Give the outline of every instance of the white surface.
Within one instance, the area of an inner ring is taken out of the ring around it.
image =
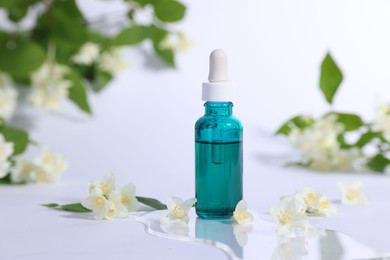
[[[0,259],[115,259],[155,259],[161,256],[161,259],[199,259],[199,257],[210,257],[214,259],[227,259],[226,254],[210,246],[197,243],[186,243],[154,237],[145,233],[143,224],[127,219],[108,221],[93,221],[88,214],[80,214],[56,211],[39,206],[44,201],[74,201],[78,199],[78,194],[84,194],[85,187],[76,183],[64,182],[55,186],[1,187],[0,192],[0,204],[5,210],[1,210],[0,241]]]
[[[166,211],[154,211],[149,213],[143,214],[138,219],[147,225],[148,229],[148,233],[167,238],[186,241],[200,241],[203,243],[211,244],[227,253],[233,259],[279,259],[283,260],[310,259],[332,260],[339,259],[377,259],[380,257],[389,257],[390,253],[381,252],[363,245],[357,242],[352,238],[342,233],[334,231],[317,229],[314,233],[299,236],[283,237],[277,238],[275,233],[276,223],[265,221],[254,212],[252,212],[254,219],[250,227],[237,224],[230,220],[206,220],[198,218],[193,210],[189,213],[190,217],[189,224],[185,226],[177,224],[160,225],[160,218],[166,214]]]
[[[101,177],[108,172],[115,172],[119,184],[134,182],[139,195],[155,197],[164,200],[173,194],[185,198],[194,196],[194,161],[193,124],[202,114],[201,85],[208,73],[208,55],[213,48],[224,48],[229,54],[229,69],[231,80],[237,84],[234,112],[244,124],[245,196],[253,210],[263,213],[283,195],[290,194],[307,185],[313,185],[326,192],[331,199],[338,199],[340,195],[335,184],[339,180],[351,181],[359,179],[365,181],[368,195],[372,202],[367,206],[341,207],[336,217],[312,221],[315,225],[344,232],[364,244],[383,250],[390,250],[390,227],[387,223],[390,218],[390,180],[388,176],[352,174],[319,174],[280,167],[290,151],[282,140],[274,139],[271,134],[281,122],[297,113],[310,112],[317,115],[328,109],[318,90],[318,66],[329,48],[346,75],[342,88],[335,100],[336,109],[359,112],[369,118],[373,113],[375,94],[379,94],[383,100],[389,101],[390,67],[390,2],[385,0],[372,1],[354,0],[293,1],[289,0],[265,1],[214,1],[188,1],[188,16],[180,26],[194,41],[193,49],[178,56],[178,70],[162,69],[157,61],[143,51],[131,49],[125,53],[133,66],[128,71],[119,75],[104,92],[93,97],[91,101],[94,113],[93,117],[82,116],[71,104],[64,105],[64,112],[33,117],[33,139],[63,153],[70,162],[70,168],[60,184],[54,186],[0,187],[0,237],[0,258],[14,256],[23,259],[44,259],[36,253],[47,253],[49,258],[79,254],[80,258],[106,259],[113,254],[122,254],[135,259],[149,259],[153,256],[176,259],[206,255],[211,259],[226,258],[220,251],[205,246],[158,239],[145,234],[142,225],[125,220],[104,223],[71,218],[66,214],[42,208],[37,204],[50,202],[69,203],[81,200],[86,195],[85,186],[89,180]],[[112,1],[100,1],[101,10],[117,10]],[[98,9],[90,9],[92,0],[82,0],[83,7],[92,13],[99,13]]]

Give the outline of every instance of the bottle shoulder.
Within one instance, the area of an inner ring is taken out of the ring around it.
[[[198,119],[195,125],[195,140],[201,142],[216,142],[220,143],[237,142],[242,140],[242,136],[243,128],[241,123],[236,117],[232,116],[227,117],[223,117],[207,116],[207,115]]]
[[[243,128],[241,123],[239,119],[234,116],[224,117],[206,116],[206,115],[201,117],[197,120],[195,124],[195,128],[204,128],[204,127],[209,128],[220,127],[218,128],[224,127],[222,128],[236,129],[238,130]]]

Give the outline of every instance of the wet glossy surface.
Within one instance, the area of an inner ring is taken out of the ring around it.
[[[208,244],[215,246],[224,252],[232,259],[320,259],[324,260],[347,259],[374,259],[380,257],[390,257],[389,253],[379,251],[368,247],[361,244],[352,238],[342,233],[329,230],[318,230],[317,234],[310,237],[299,237],[277,238],[275,231],[275,225],[270,222],[262,220],[258,215],[254,213],[255,219],[251,227],[243,226],[234,223],[230,220],[207,220],[196,217],[195,212],[191,212],[190,221],[188,225],[161,225],[159,220],[165,213],[165,211],[154,211],[135,218],[147,225],[147,232],[156,236],[179,240],[196,241]]]

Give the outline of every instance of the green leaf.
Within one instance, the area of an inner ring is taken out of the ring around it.
[[[11,177],[11,175],[9,174],[4,177],[0,179],[0,185],[25,185],[28,183],[26,182],[20,182],[18,183],[12,182]]]
[[[337,122],[338,122],[344,125],[344,130],[347,131],[352,131],[357,130],[364,125],[364,123],[360,116],[354,114],[340,113],[335,113],[337,116]]]
[[[138,197],[136,197],[139,202],[143,204],[153,208],[157,210],[162,210],[167,209],[167,206],[159,201],[159,200],[151,198],[136,196]]]
[[[0,179],[0,184],[3,185],[11,185],[13,184],[10,177],[10,174],[8,174],[8,175]]]
[[[48,204],[42,204],[42,207],[43,206],[59,210],[67,211],[72,212],[78,212],[83,213],[90,212],[92,211],[82,206],[81,203],[76,203],[70,204],[60,205],[56,203],[50,203]],[[156,199],[144,197],[142,197],[136,196],[137,200],[141,203],[145,205],[149,206],[155,209],[160,210],[167,209],[167,206]]]
[[[4,7],[4,8],[8,9],[8,17],[11,21],[16,22],[18,22],[23,19],[28,12],[29,7],[34,4],[42,0],[15,0],[11,1],[3,0],[4,1],[0,1],[0,7]]]
[[[127,13],[127,15],[128,19],[132,22],[134,22],[134,17],[136,13],[135,9],[130,9]]]
[[[152,24],[149,28],[150,33],[149,37],[150,36],[154,44],[160,44],[161,41],[168,35],[168,31],[160,27],[153,25]]]
[[[320,88],[325,97],[328,102],[328,103],[332,104],[334,96],[336,93],[343,79],[343,77],[342,73],[333,59],[330,54],[331,53],[327,53],[327,54],[321,65],[320,86]]]
[[[8,17],[11,21],[15,22],[19,22],[20,21],[25,17],[28,12],[28,8],[14,8],[8,11]]]
[[[30,77],[26,76],[14,76],[13,79],[14,82],[18,84],[18,86],[22,87],[26,87],[24,88],[31,86]]]
[[[91,114],[91,110],[88,102],[86,90],[81,78],[74,70],[72,70],[67,74],[66,78],[72,81],[72,85],[69,89],[68,98],[74,103],[83,111],[89,114]]]
[[[47,207],[58,210],[71,212],[86,213],[90,212],[92,211],[82,206],[81,203],[77,203],[60,205],[56,203],[50,203],[48,204],[41,204],[41,206]]]
[[[146,6],[146,5],[155,3],[157,0],[131,0],[135,2],[136,2],[142,7]]]
[[[105,72],[98,69],[96,69],[95,72],[95,77],[92,87],[94,91],[98,92],[104,89],[112,79],[114,77],[109,73]]]
[[[347,143],[343,134],[339,134],[337,137],[337,140],[340,145],[340,148],[343,149],[348,149],[352,147],[353,146]]]
[[[29,137],[27,132],[21,129],[19,129],[7,126],[2,126],[4,127],[0,127],[0,133],[2,133],[3,134],[6,141],[11,142],[14,144],[14,150],[13,155],[17,155],[23,153],[26,149],[29,143]]]
[[[376,156],[369,160],[369,161],[367,164],[368,167],[372,170],[378,172],[384,172],[386,168],[390,163],[390,160],[385,157],[381,154],[377,154]]]
[[[290,133],[291,129],[291,123],[300,129],[303,129],[310,126],[314,123],[314,120],[310,117],[302,115],[299,115],[292,118],[287,121],[277,130],[275,134],[278,134],[287,135]]]
[[[92,211],[82,206],[81,203],[75,203],[73,204],[67,204],[60,206],[60,210],[61,209],[65,211],[74,212],[79,212],[83,213],[90,212]]]
[[[109,44],[110,40],[109,38],[97,32],[93,31],[87,31],[87,35],[88,39],[87,41],[93,42],[99,44],[100,49],[103,50],[107,49]]]
[[[0,32],[0,46],[4,46],[3,47],[5,46],[7,41],[8,41],[9,35],[7,32],[1,31]]]
[[[17,38],[12,39],[8,39],[6,46],[0,49],[0,70],[4,71],[8,73],[12,76],[19,77],[25,77],[30,75],[30,73],[39,68],[45,59],[45,54],[42,48],[34,42],[30,42],[23,39]]]
[[[56,0],[54,1],[53,2],[53,8],[57,10],[62,10],[67,16],[72,18],[78,22],[85,22],[85,20],[82,13],[79,8],[75,0],[59,0],[61,1]]]
[[[61,205],[58,204],[56,203],[50,203],[48,204],[41,204],[41,206],[52,208],[55,208]]]
[[[118,35],[114,37],[111,43],[113,45],[134,45],[139,43],[146,39],[149,35],[149,31],[150,31],[148,27],[139,25],[137,25],[125,29],[121,31]]]
[[[186,11],[186,7],[184,5],[177,1],[173,0],[161,0],[156,2],[153,6],[154,6],[155,14],[158,19],[164,22],[175,22],[181,20],[184,16]]]
[[[56,54],[56,60],[61,63],[68,64],[70,63],[70,57],[78,51],[82,44],[88,41],[88,30],[85,21],[74,0],[69,0],[63,1],[55,0],[50,8],[39,17],[37,24],[32,34],[32,38],[39,43],[46,49],[49,44],[55,46]]]
[[[169,65],[173,67],[175,67],[175,59],[173,50],[169,49],[163,49],[159,48],[159,46],[154,45],[154,48],[156,52],[159,56],[161,58]]]
[[[359,139],[354,145],[355,146],[361,148],[365,146],[365,145],[369,143],[376,138],[380,138],[380,133],[374,132],[369,131],[361,135]]]
[[[163,59],[165,62],[173,67],[175,67],[175,61],[174,54],[173,50],[169,49],[162,49],[160,46],[161,41],[168,35],[168,31],[162,28],[153,25],[149,27],[150,31],[150,36],[152,40],[154,49],[161,59]]]

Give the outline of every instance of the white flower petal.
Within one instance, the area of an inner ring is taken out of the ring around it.
[[[83,206],[88,209],[92,210],[93,217],[98,220],[107,219],[109,219],[115,217],[120,217],[123,212],[117,211],[121,209],[115,208],[116,204],[106,199],[103,195],[99,194],[93,194],[89,196],[82,202]]]
[[[122,58],[121,53],[121,49],[117,48],[112,48],[102,53],[98,61],[99,68],[103,71],[110,73],[113,73],[121,71],[127,68],[127,64],[125,60]]]
[[[55,110],[59,108],[61,100],[67,97],[68,89],[72,86],[72,82],[64,78],[68,72],[69,68],[65,66],[50,60],[46,60],[42,65],[42,66],[31,75],[31,86],[32,84],[31,93],[29,99],[35,107],[41,110],[48,111]]]
[[[190,198],[183,202],[183,208],[188,212],[196,202],[197,201],[196,198]]]
[[[82,45],[78,53],[72,57],[72,61],[76,63],[76,64],[89,65],[93,63],[98,59],[100,50],[98,44],[91,42],[87,42]]]
[[[180,198],[176,196],[169,198],[167,202],[167,206],[168,210],[172,211],[177,205],[181,205],[183,204],[183,200]]]
[[[336,213],[336,208],[329,202],[325,193],[317,190],[311,187],[305,187],[304,189],[295,193],[294,198],[298,201],[303,204],[305,208],[304,209],[307,214],[329,216],[335,213]]]
[[[126,207],[129,212],[134,212],[138,210],[139,206],[138,200],[137,199],[135,195],[135,186],[132,184],[130,183],[126,185],[121,189],[121,196],[122,196],[121,200],[122,204]]]
[[[240,200],[236,206],[235,210],[233,213],[233,217],[232,217],[237,223],[241,225],[245,225],[250,224],[253,220],[253,215],[249,212],[247,211],[248,205],[246,201],[244,200]]]
[[[363,186],[363,182],[360,181],[353,183],[350,185],[344,184],[346,183],[339,182],[338,185],[342,193],[342,200],[341,198],[342,203],[346,205],[350,205],[363,204],[368,203],[368,200],[366,196],[363,192],[362,190]]]
[[[122,202],[122,191],[120,190],[115,190],[110,193],[108,201],[112,203],[113,205],[113,207],[108,210],[108,213],[109,217],[114,218],[121,218],[126,216],[128,212],[127,208]]]
[[[285,197],[280,201],[278,206],[272,207],[270,210],[271,215],[275,221],[277,225],[277,234],[280,236],[284,236],[288,235],[293,232],[297,233],[302,229],[306,230],[307,221],[307,217],[305,213],[305,207],[302,207],[301,203],[292,197]]]
[[[248,207],[248,203],[244,200],[240,200],[236,206],[235,211],[247,211]]]
[[[12,172],[11,173],[11,180],[13,183],[30,182],[35,182],[36,180],[36,174],[37,166],[32,162],[23,158],[19,158],[15,160],[15,166]]]
[[[54,154],[50,152],[48,148],[45,147],[40,155],[32,161],[36,167],[38,181],[44,183],[50,183],[58,181],[60,179],[61,175],[67,168],[67,163],[63,157],[59,154]]]
[[[111,173],[109,174],[108,174],[102,179],[104,180],[95,180],[90,183],[88,189],[90,193],[99,193],[104,195],[108,197],[110,194],[115,188],[115,176]]]
[[[167,203],[168,211],[167,215],[160,219],[160,222],[165,224],[180,223],[180,222],[184,223],[188,223],[189,221],[188,213],[191,208],[191,207],[196,200],[193,198],[189,199],[184,202],[181,198],[177,197],[171,197],[168,201]]]

